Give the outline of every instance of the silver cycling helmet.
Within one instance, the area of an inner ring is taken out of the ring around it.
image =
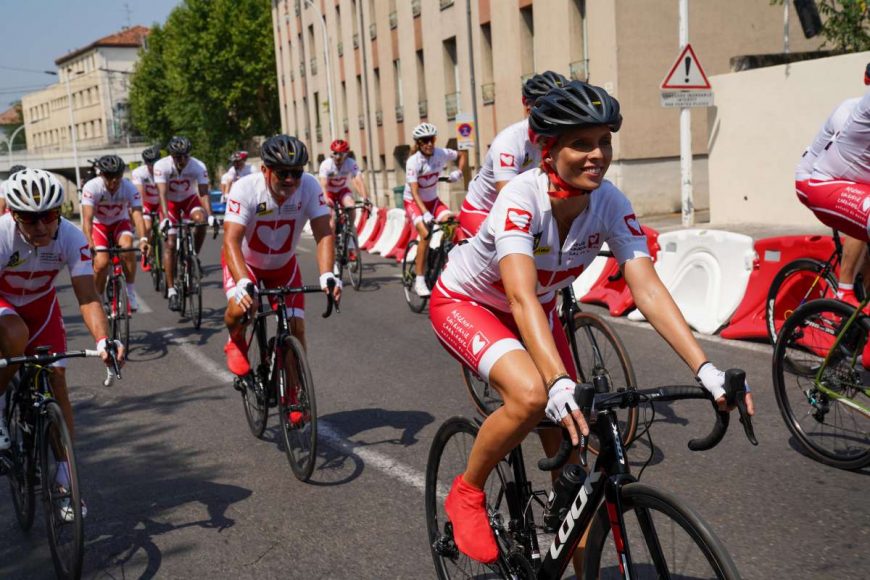
[[[63,187],[54,175],[47,171],[36,169],[24,169],[13,174],[5,183],[6,200],[11,210],[25,212],[42,212],[60,207],[64,199],[64,191]]]

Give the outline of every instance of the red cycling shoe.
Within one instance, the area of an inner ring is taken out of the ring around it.
[[[251,369],[246,354],[247,347],[242,339],[240,344],[230,336],[225,346],[224,350],[227,360],[227,367],[232,373],[238,376],[243,376],[250,372]]]
[[[472,559],[488,564],[495,562],[498,557],[498,547],[487,515],[485,492],[467,483],[460,475],[455,478],[450,492],[445,502],[445,510],[453,526],[453,536],[458,549]]]

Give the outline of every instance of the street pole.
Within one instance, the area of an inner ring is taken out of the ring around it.
[[[692,227],[694,223],[693,188],[692,181],[692,155],[691,110],[687,107],[681,107],[680,116],[680,127],[681,189],[682,221],[683,227]],[[680,50],[684,49],[689,40],[689,27],[688,0],[679,0],[679,34]]]
[[[68,102],[68,106],[71,129],[71,135],[73,158],[75,169],[75,175],[76,179],[75,188],[78,196],[81,186],[80,172],[78,160],[77,141],[77,132],[74,120],[73,104],[69,78],[73,69],[69,68],[65,77]]]
[[[324,49],[324,62],[327,78],[327,95],[329,107],[330,142],[336,138],[333,93],[333,78],[331,68],[331,62],[329,56],[329,40],[325,17],[316,3],[312,0],[307,0],[309,6],[314,9],[321,25]]]
[[[368,143],[368,150],[369,166],[366,168],[371,177],[372,188],[371,192],[378,200],[377,183],[377,179],[373,168],[375,164],[373,159],[375,154],[370,119],[370,105],[369,94],[367,57],[365,46],[370,43],[364,40],[365,36],[364,16],[361,2],[357,4],[361,46],[363,66],[364,97],[365,119],[364,125],[368,128],[366,131]]]
[[[480,151],[481,145],[479,133],[478,112],[477,105],[473,42],[472,17],[471,0],[467,0],[467,18],[468,46],[470,69],[471,97],[472,101],[472,111],[474,123],[475,139],[474,155],[475,159],[475,167],[480,169]]]

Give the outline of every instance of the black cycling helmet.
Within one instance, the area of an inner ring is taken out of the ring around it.
[[[143,160],[147,164],[151,164],[155,163],[161,158],[161,154],[160,149],[157,145],[144,149],[141,155]]]
[[[556,88],[536,102],[529,115],[529,125],[532,131],[540,136],[556,137],[568,131],[579,127],[599,125],[606,125],[615,133],[621,128],[622,118],[618,101],[602,88],[579,81],[573,81],[561,88]]]
[[[173,136],[169,142],[167,148],[170,155],[189,155],[192,146],[190,141],[188,138],[181,136]]]
[[[309,157],[307,149],[304,143],[295,137],[282,134],[278,134],[268,139],[262,144],[260,156],[264,164],[270,169],[277,168],[286,168],[302,166],[308,163]]]
[[[544,96],[552,89],[562,87],[569,83],[568,79],[561,74],[551,71],[544,71],[546,72],[534,75],[524,83],[522,90],[522,95],[524,102],[530,106],[534,105],[537,99]]]
[[[109,176],[119,176],[123,174],[127,164],[117,155],[104,155],[98,159],[95,165],[101,174]]]

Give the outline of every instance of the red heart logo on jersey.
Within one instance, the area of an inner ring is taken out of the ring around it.
[[[239,214],[240,212],[240,202],[236,200],[229,200],[228,203],[228,210],[230,213]]]
[[[512,154],[506,153],[501,153],[499,157],[500,165],[502,167],[513,167],[515,162],[515,158]]]
[[[418,186],[421,187],[427,188],[437,184],[438,178],[438,173],[429,173],[431,174],[422,175],[418,177]]]
[[[36,294],[41,293],[49,289],[53,280],[57,274],[57,270],[47,271],[7,271],[0,273],[0,293],[23,295],[25,290],[27,294]]]
[[[174,179],[169,181],[169,190],[172,192],[184,192],[189,191],[190,187],[190,180],[186,179],[176,180]]]
[[[257,224],[252,238],[249,243],[250,249],[261,254],[281,254],[289,252],[292,246],[294,235],[294,230],[295,220],[278,220],[280,221],[261,222]]]
[[[100,204],[99,209],[101,214],[106,217],[115,217],[121,215],[124,208],[124,204]]]
[[[641,227],[637,219],[635,214],[630,214],[623,217],[628,228],[634,236],[642,236],[644,235]]]
[[[84,262],[90,261],[92,258],[89,245],[84,245],[79,249],[80,253],[80,260]]]
[[[335,187],[340,187],[344,185],[346,183],[347,179],[346,177],[341,177],[337,178],[330,178],[328,181],[329,185]]]
[[[509,208],[507,211],[507,215],[504,227],[505,231],[518,230],[529,234],[532,214],[528,211],[516,208]]]

